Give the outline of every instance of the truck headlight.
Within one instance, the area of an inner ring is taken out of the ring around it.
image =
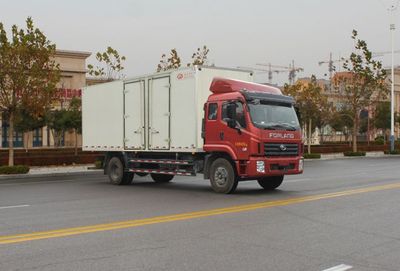
[[[301,171],[303,171],[304,165],[304,160],[302,159],[300,159],[299,162],[298,170]]]
[[[256,166],[257,172],[261,173],[265,173],[265,165],[264,161],[256,161]]]

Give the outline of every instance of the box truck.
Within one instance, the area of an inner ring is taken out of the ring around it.
[[[220,193],[232,193],[240,181],[255,180],[265,189],[271,190],[280,186],[286,174],[299,174],[303,172],[303,147],[299,123],[294,107],[293,98],[283,95],[279,89],[274,87],[253,83],[253,75],[251,71],[200,66],[192,67],[110,82],[84,88],[82,96],[83,150],[90,151],[105,152],[105,157],[103,162],[104,172],[113,184],[122,185],[131,183],[134,175],[143,176],[149,174],[154,181],[162,183],[171,181],[174,176],[194,176],[202,173],[205,179],[209,179],[213,190]]]

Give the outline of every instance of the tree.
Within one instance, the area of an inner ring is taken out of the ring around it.
[[[197,48],[197,51],[192,54],[192,62],[187,64],[188,67],[196,65],[203,65],[207,64],[208,58],[207,60],[207,56],[209,52],[209,50],[205,44],[202,48]]]
[[[399,112],[395,112],[395,124],[398,123],[396,124],[400,125],[400,113]]]
[[[162,54],[161,59],[158,64],[157,67],[157,72],[165,71],[173,69],[177,69],[181,67],[181,59],[176,49],[174,48],[175,49],[171,49],[168,59],[166,55],[167,54]],[[200,47],[192,54],[191,61],[191,62],[187,64],[187,68],[195,65],[203,65],[207,64],[209,50],[205,44],[201,49]]]
[[[68,131],[73,131],[75,135],[75,155],[77,155],[77,135],[81,133],[82,129],[81,99],[74,97],[70,102],[68,107],[56,110],[49,112],[46,118],[46,122],[48,127],[52,130],[56,147],[57,146],[61,146],[63,135]]]
[[[385,142],[386,140],[386,132],[391,126],[391,115],[390,102],[381,102],[376,105],[376,108],[373,120],[374,127],[378,129],[382,129],[383,131]]]
[[[329,125],[336,131],[340,132],[345,135],[345,139],[347,142],[350,131],[353,127],[353,119],[351,114],[350,116],[349,110],[345,107],[344,107],[337,111],[333,111],[333,112],[329,121]]]
[[[22,108],[17,111],[15,115],[15,130],[18,132],[26,133],[25,132],[30,132],[36,129],[42,128],[45,124],[45,112],[42,114],[35,116],[34,117],[31,113],[26,110]],[[26,151],[27,153],[28,151],[28,147],[27,149],[29,138],[29,133],[28,133],[28,137],[24,144]]]
[[[319,98],[318,96],[318,98],[319,114],[316,119],[316,126],[320,129],[321,143],[325,142],[324,141],[324,128],[328,125],[329,125],[333,114],[335,111],[333,105],[328,101],[328,97],[321,93]]]
[[[369,111],[365,109],[362,109],[359,115],[359,132],[360,134],[364,134],[369,132]]]
[[[75,156],[77,156],[77,144],[78,134],[82,134],[82,122],[81,103],[81,99],[75,97],[70,101],[69,108],[67,112],[68,116],[67,128],[73,130],[75,135]]]
[[[0,23],[0,110],[6,118],[5,120],[9,125],[9,132],[8,136],[9,146],[9,166],[14,165],[14,150],[13,139],[15,120],[17,111],[22,108],[32,116],[35,117],[41,116],[48,106],[53,100],[56,89],[56,85],[59,80],[59,68],[54,59],[56,48],[39,29],[35,27],[32,19],[29,16],[26,21],[26,29],[20,29],[14,24],[11,29],[11,38],[9,39],[2,23]]]
[[[157,67],[157,72],[166,71],[172,69],[176,69],[180,67],[181,65],[181,60],[178,54],[176,49],[174,48],[175,49],[171,49],[169,58],[167,58],[166,54],[162,54],[160,62]]]
[[[66,109],[58,109],[49,112],[46,117],[46,123],[48,127],[49,128],[50,128],[53,134],[54,142],[55,146],[58,147],[62,145],[63,136],[67,130],[66,121],[67,116]]]
[[[303,121],[302,126],[308,128],[306,133],[307,135],[307,139],[308,153],[311,153],[311,140],[312,132],[316,126],[316,125],[321,119],[321,115],[324,107],[328,107],[327,99],[322,93],[322,89],[317,82],[316,78],[313,74],[310,81],[306,83],[298,82],[294,85],[290,85],[286,84],[284,88],[284,94],[292,96],[295,100],[299,111]]]
[[[353,130],[352,134],[353,140],[353,151],[357,152],[357,136],[359,129],[359,118],[361,110],[376,102],[385,98],[388,92],[385,82],[386,73],[382,66],[381,62],[372,59],[372,53],[368,50],[367,43],[363,40],[359,39],[357,31],[353,30],[351,38],[355,41],[355,52],[351,53],[349,59],[345,60],[343,67],[346,72],[341,74],[336,77],[336,84],[343,88],[344,95],[342,95],[342,98],[347,105],[353,122]]]
[[[91,63],[87,65],[89,75],[106,79],[108,81],[112,81],[112,80],[124,78],[126,76],[121,72],[124,70],[123,63],[126,59],[126,56],[121,56],[117,50],[112,48],[113,47],[108,46],[105,52],[96,52],[96,59],[98,63],[95,68]]]

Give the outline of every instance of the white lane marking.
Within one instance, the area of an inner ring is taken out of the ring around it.
[[[31,205],[16,205],[12,206],[0,206],[0,209],[4,209],[19,208],[24,207],[28,207]]]
[[[340,264],[340,265],[335,266],[328,269],[321,270],[324,271],[343,271],[348,270],[352,268],[352,266],[344,264]]]

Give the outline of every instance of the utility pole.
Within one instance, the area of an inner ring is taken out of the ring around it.
[[[391,123],[390,144],[390,151],[394,151],[395,140],[394,131],[394,101],[395,103],[394,94],[394,36],[395,26],[393,18],[393,14],[397,7],[397,6],[393,5],[393,3],[389,9],[390,15],[391,24],[390,22],[391,42]]]

